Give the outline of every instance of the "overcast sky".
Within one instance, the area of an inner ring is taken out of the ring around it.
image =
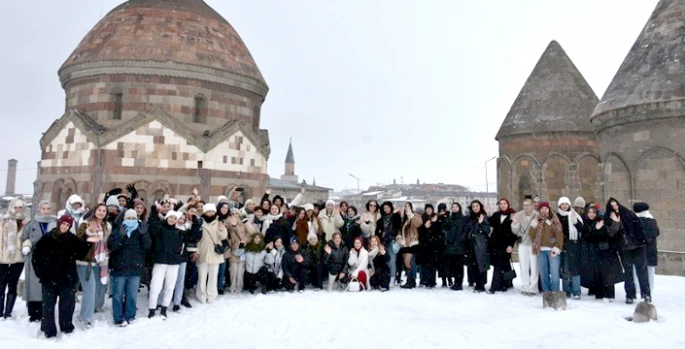
[[[654,0],[537,0],[445,1],[354,0],[340,1],[300,0],[208,0],[210,4],[234,26],[248,46],[270,88],[262,113],[262,128],[269,129],[272,152],[269,161],[269,175],[281,176],[289,138],[293,138],[296,172],[301,179],[337,189],[357,188],[349,172],[363,179],[361,187],[393,181],[458,183],[482,191],[485,186],[485,161],[499,154],[494,136],[533,67],[551,39],[559,42],[600,98],[658,2]],[[30,194],[40,156],[39,139],[53,121],[63,114],[65,96],[57,77],[58,68],[97,21],[122,0],[6,1],[0,14],[2,49],[0,56],[0,195],[5,193],[7,159],[18,159],[17,191]],[[490,182],[495,183],[495,161],[489,163]]]

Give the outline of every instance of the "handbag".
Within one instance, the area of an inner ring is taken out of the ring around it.
[[[211,234],[207,234],[211,237],[210,238],[214,244],[214,252],[219,255],[222,255],[229,249],[230,245],[229,245],[227,240],[223,240],[221,241],[222,243],[221,244],[217,244],[214,240]],[[223,242],[226,241],[225,243]]]
[[[517,277],[516,271],[515,270],[510,258],[511,270],[507,271],[504,272],[503,277],[505,282],[507,282],[511,281]]]
[[[358,280],[348,281],[347,291],[352,292],[359,292],[364,290],[364,286],[365,285],[361,284]]]

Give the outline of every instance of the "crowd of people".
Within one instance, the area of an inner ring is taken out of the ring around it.
[[[368,201],[362,212],[345,202],[305,203],[305,189],[289,203],[268,189],[259,204],[251,199],[239,202],[239,188],[213,203],[204,202],[195,188],[187,203],[167,197],[148,205],[139,197],[133,184],[126,188],[111,190],[100,204],[88,209],[82,197],[72,194],[61,211],[44,201],[39,203],[34,218],[25,216],[26,201],[16,198],[0,221],[0,316],[11,318],[17,296],[20,276],[24,271],[23,292],[31,322],[39,322],[46,337],[57,336],[55,305],[59,304],[57,317],[60,331],[67,333],[74,331],[73,318],[78,291],[81,295],[79,319],[87,330],[92,324],[94,313],[102,312],[108,293],[111,298],[113,322],[121,328],[136,322],[137,296],[143,286],[148,292],[148,317],[167,317],[169,306],[174,313],[192,307],[191,296],[196,304],[213,303],[220,294],[246,292],[267,294],[280,291],[303,292],[306,288],[353,291],[428,288],[442,287],[461,292],[466,284],[476,293],[486,292],[488,270],[493,267],[488,293],[505,292],[513,288],[513,278],[520,277],[522,294],[529,296],[562,289],[570,298],[581,299],[581,285],[598,299],[614,300],[614,284],[625,281],[626,304],[636,300],[636,283],[642,299],[650,303],[656,263],[658,227],[646,203],[636,203],[631,211],[612,197],[603,212],[599,204],[560,197],[556,211],[546,202],[525,199],[521,212],[515,212],[507,199],[501,199],[496,210],[491,210],[476,199],[464,210],[459,203],[427,205],[419,212],[410,202],[396,209],[391,202]],[[513,269],[512,252],[518,247],[519,272]]]

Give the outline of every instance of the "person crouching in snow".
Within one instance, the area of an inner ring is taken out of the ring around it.
[[[370,264],[372,267],[372,273],[369,282],[372,289],[378,289],[383,292],[388,291],[390,282],[390,268],[389,264],[390,260],[390,255],[380,241],[379,236],[372,236],[369,241],[369,254]]]
[[[283,258],[283,280],[284,286],[289,292],[293,292],[296,285],[299,292],[303,292],[305,288],[307,269],[304,263],[305,259],[305,254],[301,251],[298,239],[294,236],[290,242],[290,247]]]
[[[158,298],[164,286],[164,298],[162,304],[167,305],[171,302],[178,275],[179,264],[184,260],[183,252],[186,244],[197,242],[201,239],[200,220],[194,217],[191,229],[187,232],[177,229],[176,225],[177,221],[181,214],[171,210],[165,216],[164,222],[156,222],[150,225],[149,229],[152,240],[154,244],[153,256],[155,261],[151,283],[149,297],[149,313],[148,317],[151,318],[155,316]],[[160,314],[165,320],[167,315],[167,306],[162,306]]]
[[[266,295],[267,287],[267,268],[265,262],[267,254],[262,236],[259,232],[252,234],[250,242],[245,247],[245,272],[244,276],[245,282],[245,287],[252,295],[257,288],[256,283],[259,282],[262,287],[261,293]]]
[[[72,321],[76,299],[76,288],[79,280],[76,270],[76,260],[87,253],[90,246],[70,232],[74,219],[70,216],[64,215],[59,219],[57,227],[41,238],[36,245],[32,257],[32,263],[37,276],[42,284],[42,311],[41,330],[48,338],[55,337],[57,333],[55,322],[55,306],[59,297],[59,322],[60,330],[64,333],[71,333],[75,329]]]
[[[267,267],[267,291],[272,292],[281,288],[283,273],[282,263],[285,250],[282,239],[279,236],[274,241],[267,243],[266,248],[267,254],[265,258],[265,263]]]
[[[139,220],[135,210],[129,209],[124,213],[124,218],[118,231],[113,232],[108,238],[107,245],[110,252],[110,258],[109,263],[112,282],[112,303],[114,322],[117,327],[124,327],[135,321],[137,307],[136,303],[139,285],[145,261],[145,252],[151,248],[151,240],[146,228]]]
[[[308,244],[306,248],[306,257],[305,264],[308,270],[309,280],[316,291],[317,290],[323,290],[323,251],[324,245],[315,234],[310,233],[308,237]]]
[[[369,279],[368,277],[369,273],[368,269],[369,259],[368,251],[363,246],[363,239],[360,237],[356,237],[353,243],[353,248],[350,252],[348,262],[351,271],[349,277],[350,281],[358,281],[366,290],[370,289]]]
[[[324,263],[327,267],[329,272],[328,279],[328,291],[333,292],[333,285],[337,282],[340,284],[346,284],[346,276],[348,272],[349,266],[347,262],[349,257],[349,250],[343,242],[341,233],[335,232],[333,237],[324,248],[325,255],[324,256]]]

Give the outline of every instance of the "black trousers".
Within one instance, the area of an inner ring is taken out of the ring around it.
[[[445,255],[445,274],[448,277],[454,277],[455,279],[454,285],[462,286],[464,277],[464,255],[460,254],[454,255]]]
[[[280,289],[282,286],[282,280],[278,278],[276,274],[272,272],[267,272],[267,290],[270,291],[274,291]]]
[[[41,321],[42,317],[43,308],[42,302],[36,301],[28,301],[27,304],[29,319],[30,322],[36,322]]]
[[[42,317],[41,330],[45,333],[47,337],[54,337],[57,333],[55,322],[55,306],[59,300],[59,315],[58,315],[60,330],[66,333],[70,333],[74,330],[74,326],[72,320],[75,308],[76,292],[75,285],[67,287],[47,285],[42,285],[42,295],[43,299],[42,306]]]
[[[390,269],[384,269],[382,270],[377,270],[371,277],[369,281],[371,288],[382,288],[389,289],[390,279]]]
[[[17,289],[18,281],[22,272],[24,267],[24,263],[16,263],[12,264],[0,264],[0,294],[4,297],[6,288],[8,295],[17,295]]]
[[[310,284],[314,287],[321,289],[323,288],[323,277],[324,273],[322,265],[318,265],[308,268],[308,280]]]
[[[290,277],[294,278],[296,283],[292,284],[290,280],[284,276],[283,284],[287,291],[292,291],[296,288],[294,287],[297,286],[298,290],[304,290],[307,278],[307,268],[299,264],[295,269],[294,273]]]
[[[636,299],[636,292],[633,275],[633,267],[635,267],[640,285],[641,295],[643,299],[651,294],[648,277],[646,251],[645,246],[629,250],[623,250],[622,256],[625,272],[625,290],[627,298]]]
[[[477,264],[478,263],[470,263],[468,266],[468,272],[475,284],[474,290],[481,291],[485,291],[485,285],[487,281],[487,271],[481,273]]]
[[[245,289],[253,293],[257,287],[257,282],[259,282],[263,287],[267,287],[268,283],[267,268],[263,267],[258,270],[258,272],[254,274],[246,271],[244,274],[244,279]]]
[[[511,266],[510,262],[511,254],[507,254],[503,256],[498,256],[493,262],[493,276],[490,291],[505,291],[509,288],[508,286],[509,282],[504,281],[504,273],[511,270]]]

